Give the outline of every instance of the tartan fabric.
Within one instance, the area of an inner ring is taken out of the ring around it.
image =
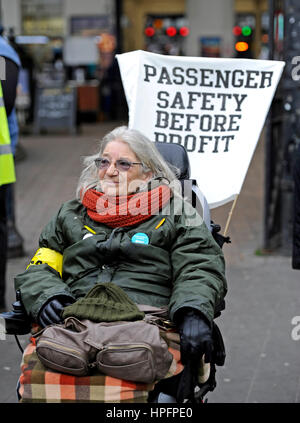
[[[96,372],[88,376],[73,376],[52,371],[45,368],[38,358],[36,351],[36,346],[31,342],[24,351],[21,364],[21,372],[19,390],[20,402],[37,402],[66,403],[71,402],[130,403],[146,403],[149,391],[153,390],[155,383],[149,384],[136,383],[118,379]],[[182,371],[183,367],[180,361],[180,355],[179,346],[172,342],[169,347],[169,351],[173,354],[173,361],[166,377],[170,377],[177,374]]]

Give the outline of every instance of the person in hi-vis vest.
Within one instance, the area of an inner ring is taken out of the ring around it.
[[[20,71],[22,67],[20,57],[15,49],[3,35],[4,29],[0,23],[0,55],[5,59],[6,79],[2,81],[2,85],[3,95],[7,118],[11,143],[11,148],[15,158],[19,136],[19,128],[15,104]],[[9,184],[6,189],[6,219],[7,225],[7,258],[23,256],[23,239],[16,227],[15,211],[14,184]]]
[[[10,184],[16,181],[15,175],[14,160],[11,148],[11,143],[3,95],[1,81],[0,82],[0,253],[0,310],[5,308],[5,280],[6,266],[7,244],[7,233],[6,210],[6,194],[7,184]]]

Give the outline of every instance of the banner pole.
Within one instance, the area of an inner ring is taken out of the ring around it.
[[[237,195],[233,202],[233,203],[229,212],[225,228],[223,236],[226,236],[227,234],[228,229],[229,225],[232,215],[234,209],[238,198],[238,195]]]

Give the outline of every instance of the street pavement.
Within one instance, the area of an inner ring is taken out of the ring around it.
[[[258,253],[262,247],[264,179],[264,136],[259,142],[233,213],[228,232],[232,242],[224,246],[227,269],[228,291],[226,299],[226,309],[216,321],[221,329],[224,338],[227,355],[225,365],[217,368],[217,388],[207,396],[209,403],[300,403],[300,341],[292,339],[292,319],[300,314],[300,272],[291,268],[291,258],[277,253],[266,255]],[[24,239],[24,256],[8,260],[7,274],[7,301],[8,309],[15,299],[14,278],[16,274],[23,272],[38,247],[38,238],[41,230],[64,201],[73,198],[79,174],[82,167],[81,162],[83,156],[95,153],[98,139],[121,122],[106,122],[83,125],[79,135],[52,134],[21,136],[20,143],[26,156],[16,163],[17,181],[15,187],[16,217],[17,227]],[[13,336],[6,335],[6,340],[0,340],[0,403],[13,403],[17,402],[15,389],[20,372],[21,353]],[[221,225],[224,231],[231,204],[212,210],[212,219]],[[29,335],[18,337],[23,348],[27,344]]]

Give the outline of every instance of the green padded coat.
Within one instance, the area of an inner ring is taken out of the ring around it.
[[[20,289],[23,302],[27,312],[35,321],[42,306],[53,297],[61,295],[77,299],[85,295],[98,282],[112,282],[121,287],[134,302],[160,307],[168,305],[170,319],[181,307],[192,307],[199,310],[211,321],[214,317],[216,310],[222,303],[227,290],[223,252],[217,244],[202,219],[189,203],[172,199],[171,204],[162,209],[160,213],[137,225],[113,229],[90,219],[84,206],[78,200],[72,200],[63,204],[58,212],[46,226],[40,235],[39,244],[39,252],[23,273],[15,277],[15,288]],[[53,254],[52,260],[46,260],[44,252]],[[52,263],[61,260],[61,267]]]

